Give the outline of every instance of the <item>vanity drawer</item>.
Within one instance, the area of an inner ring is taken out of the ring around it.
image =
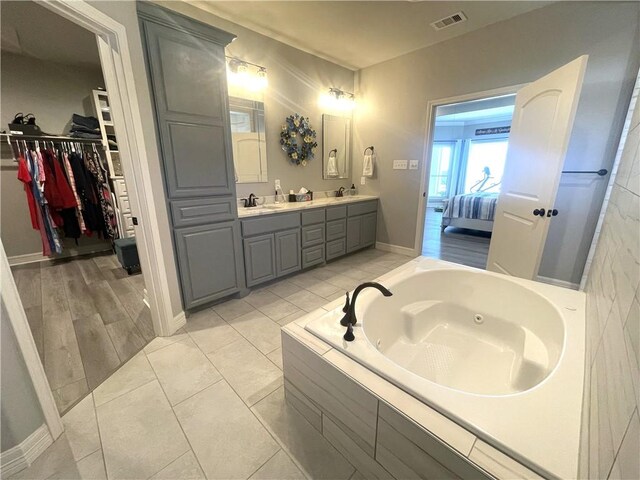
[[[346,238],[342,238],[337,240],[331,241],[326,243],[326,259],[330,260],[346,254]]]
[[[347,212],[349,217],[353,216],[362,215],[368,213],[377,212],[377,204],[378,204],[377,200],[373,200],[375,201],[370,201],[357,203],[347,206],[348,212]]]
[[[180,200],[175,200],[170,202],[170,206],[172,217],[174,227],[178,227],[193,226],[202,224],[233,220],[235,218],[233,200],[230,196],[229,198],[216,198]]]
[[[320,208],[309,211],[302,212],[301,216],[302,224],[303,226],[316,224],[320,223],[324,223],[325,219],[325,208]]]
[[[347,214],[347,207],[344,205],[340,206],[326,208],[326,220],[329,221],[338,219],[345,218]]]
[[[291,214],[275,215],[267,215],[261,218],[242,220],[242,236],[250,236],[296,228],[300,226],[300,213],[289,213]]]
[[[346,218],[332,221],[326,223],[326,240],[329,241],[338,239],[346,236]]]
[[[313,247],[303,249],[302,254],[302,269],[315,265],[320,264],[324,262],[324,254],[325,250],[324,245],[318,245]]]
[[[302,227],[302,238],[301,242],[303,248],[312,246],[324,243],[325,239],[325,223],[315,225],[310,225]]]

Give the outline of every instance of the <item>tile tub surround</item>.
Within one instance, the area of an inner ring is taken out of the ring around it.
[[[566,343],[575,347],[574,357],[578,366],[559,368],[538,386],[520,394],[502,397],[488,397],[469,395],[430,383],[431,405],[446,413],[442,405],[451,406],[447,401],[457,403],[458,407],[466,403],[471,405],[467,412],[477,411],[475,418],[477,425],[469,424],[471,415],[455,416],[464,428],[453,422],[342,353],[344,343],[341,338],[344,328],[337,325],[341,316],[341,299],[334,301],[335,310],[327,313],[319,311],[298,320],[283,329],[283,354],[286,389],[303,393],[292,400],[317,423],[323,423],[316,416],[328,415],[358,447],[358,451],[373,461],[370,446],[380,442],[380,413],[375,424],[375,415],[366,416],[366,412],[375,411],[375,407],[364,408],[359,401],[339,398],[340,384],[351,383],[356,385],[358,390],[372,392],[380,405],[385,404],[402,412],[408,425],[419,424],[421,436],[435,435],[459,453],[491,473],[495,468],[524,469],[522,474],[497,475],[507,477],[536,475],[523,464],[545,476],[567,478],[577,476],[578,440],[580,428],[580,400],[582,389],[582,346],[584,336],[570,328]],[[584,316],[584,294],[541,284],[535,284],[539,292],[551,300],[573,299],[572,308],[577,307],[575,322]],[[432,268],[446,263],[429,259],[417,259],[377,279],[386,285],[392,285],[394,277],[407,275],[417,268]],[[336,336],[340,334],[340,342],[332,345],[311,334],[304,327],[325,320],[336,325]],[[395,471],[390,465],[396,461],[384,456],[379,448],[375,452],[375,460],[395,476],[402,478],[409,475],[398,466]],[[429,423],[421,423],[419,417],[426,414],[439,418],[440,424],[446,424],[445,433],[439,432]],[[569,389],[558,402],[558,392],[551,394],[556,400],[550,408],[548,387],[559,382],[563,390]],[[452,430],[470,439],[470,443],[457,444],[446,438]],[[357,326],[356,341],[348,344],[347,354],[353,354],[353,348],[364,335]],[[354,412],[341,413],[340,406],[351,403],[360,405]],[[492,437],[492,426],[498,423],[505,426],[493,430],[503,436]],[[460,468],[460,462],[455,460],[452,467],[445,461],[447,468]],[[518,461],[498,452],[494,447],[498,447]],[[419,383],[420,378],[413,376],[412,387]],[[531,438],[542,438],[544,445],[539,442],[531,442]],[[534,416],[520,414],[527,411],[536,412]],[[505,444],[505,438],[509,438],[510,432],[512,442]],[[563,360],[573,357],[564,352]],[[458,265],[447,264],[453,268],[464,268]],[[517,283],[534,283],[517,279]],[[571,335],[577,336],[578,340],[572,340]],[[495,412],[502,412],[497,419]]]
[[[274,197],[266,197],[264,200],[265,204],[249,208],[245,208],[242,202],[238,202],[238,218],[243,218],[266,215],[304,210],[316,208],[334,206],[370,200],[375,200],[379,198],[378,196],[366,195],[357,195],[353,196],[313,198],[314,200],[306,202],[284,202],[278,204],[274,203]]]

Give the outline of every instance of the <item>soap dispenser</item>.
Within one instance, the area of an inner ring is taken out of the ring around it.
[[[357,191],[354,183],[352,183],[352,185],[350,189],[350,195],[353,196],[357,195]]]

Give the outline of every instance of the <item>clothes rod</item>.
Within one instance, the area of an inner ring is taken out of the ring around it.
[[[102,139],[92,139],[80,138],[65,136],[41,135],[15,134],[1,133],[0,132],[0,136],[5,137],[9,139],[22,140],[27,140],[31,141],[35,140],[48,141],[60,141],[78,143],[89,143],[102,144]]]
[[[597,171],[562,171],[562,173],[571,174],[596,174],[600,176],[604,176],[607,175],[608,171],[607,169],[601,169]]]

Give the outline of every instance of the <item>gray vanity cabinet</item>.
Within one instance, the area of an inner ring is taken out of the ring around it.
[[[279,277],[293,273],[301,269],[300,240],[300,229],[294,229],[275,234],[275,245],[276,275]]]
[[[241,221],[244,249],[244,260],[247,286],[254,286],[296,272],[302,268],[301,251],[300,242],[301,244],[300,214],[296,212],[285,214],[246,219]]]
[[[272,280],[276,278],[276,246],[275,239],[273,234],[268,234],[255,237],[244,239],[244,258],[247,286],[254,286],[264,282]]]
[[[374,245],[376,240],[377,210],[377,201],[375,202],[365,202],[349,205],[347,210],[346,239],[346,251],[348,253]]]
[[[154,111],[164,181],[181,285],[183,306],[189,309],[238,292],[244,287],[242,244],[237,213],[226,81],[225,47],[235,36],[147,2],[136,2]]]

